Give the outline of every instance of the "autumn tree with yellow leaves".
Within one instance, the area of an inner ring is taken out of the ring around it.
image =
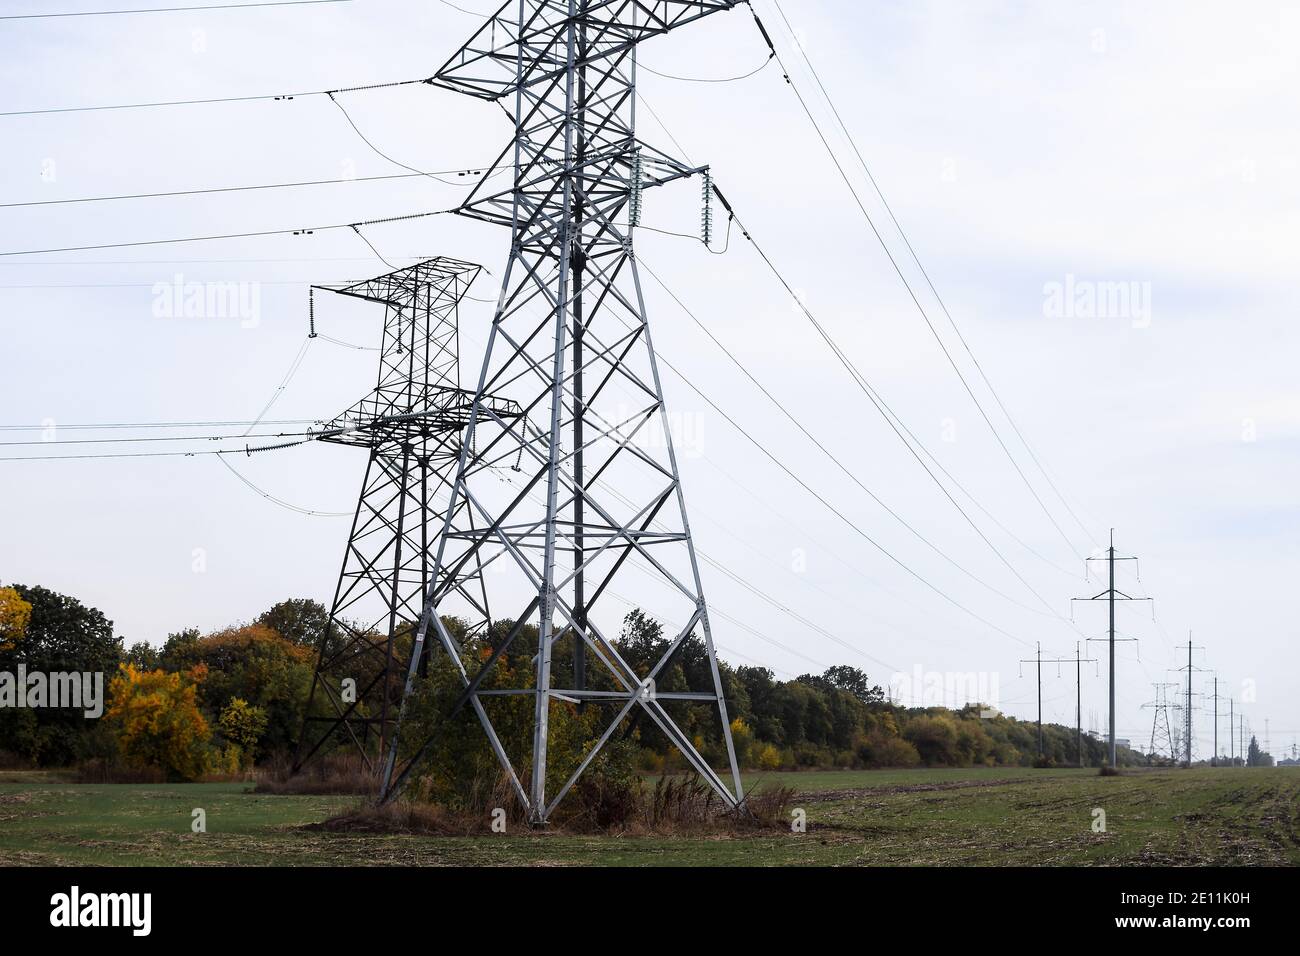
[[[31,619],[32,605],[13,587],[0,588],[0,650],[13,650],[24,635]]]
[[[107,717],[115,723],[120,751],[125,761],[137,767],[159,767],[171,778],[188,781],[197,779],[209,770],[211,729],[198,705],[197,684],[203,675],[194,671],[183,673],[169,673],[162,670],[140,671],[130,664],[124,664],[110,683]]]

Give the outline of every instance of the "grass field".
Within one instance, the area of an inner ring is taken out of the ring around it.
[[[1300,862],[1300,771],[1292,769],[1208,769],[1147,771],[1103,779],[1095,771],[1000,769],[771,773],[761,780],[794,786],[809,823],[806,834],[775,832],[715,837],[590,837],[527,832],[471,838],[373,835],[302,829],[356,803],[351,797],[256,795],[240,783],[173,785],[78,785],[40,774],[0,773],[0,865],[240,864],[261,865],[969,865],[1294,865]],[[207,833],[191,833],[191,811],[206,811]],[[1105,811],[1106,832],[1093,832],[1094,807]]]

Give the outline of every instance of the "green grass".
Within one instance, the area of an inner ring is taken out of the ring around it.
[[[711,838],[569,836],[528,832],[470,838],[370,835],[301,829],[355,803],[351,797],[256,795],[241,783],[174,785],[77,785],[52,775],[0,773],[0,865],[44,864],[461,865],[541,864],[672,865],[1109,865],[1300,864],[1300,770],[1234,768],[1146,771],[1105,779],[1090,771],[1008,768],[748,774],[748,781],[793,786],[810,825],[807,833],[770,832]],[[191,833],[191,810],[206,810],[207,833]],[[1092,832],[1094,807],[1106,811],[1106,833]]]

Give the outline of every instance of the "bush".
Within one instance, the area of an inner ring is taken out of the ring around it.
[[[901,738],[888,735],[882,731],[873,731],[859,750],[859,759],[866,765],[872,767],[886,767],[909,768],[918,765],[922,760],[914,744]]]
[[[958,765],[961,761],[957,750],[958,730],[955,720],[947,716],[935,715],[921,715],[910,720],[903,729],[903,737],[912,744],[926,765]]]
[[[782,765],[781,753],[771,743],[762,743],[755,748],[755,755],[754,766],[761,770],[770,771],[778,770]]]
[[[209,769],[209,753],[210,727],[198,707],[196,682],[177,673],[169,674],[160,670],[140,672],[132,664],[121,665],[120,674],[111,681],[109,691],[110,700],[106,715],[117,729],[120,751],[128,764],[135,767],[153,767],[162,770],[170,779],[195,780]]]
[[[243,699],[237,697],[232,699],[221,713],[218,723],[222,735],[229,743],[228,751],[233,751],[233,756],[227,755],[226,763],[235,762],[235,771],[252,768],[258,744],[267,727],[268,715],[264,709],[249,704]]]

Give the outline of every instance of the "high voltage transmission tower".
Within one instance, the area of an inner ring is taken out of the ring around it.
[[[1170,709],[1177,711],[1177,706],[1169,703],[1167,696],[1167,689],[1177,687],[1177,683],[1157,682],[1152,685],[1155,690],[1155,698],[1152,702],[1142,705],[1143,709],[1153,709],[1153,725],[1148,757],[1148,763],[1156,757],[1167,755],[1171,760],[1176,759],[1176,745],[1174,727],[1169,716]]]
[[[459,458],[461,436],[472,415],[510,418],[520,412],[512,404],[459,388],[458,308],[480,266],[447,258],[436,258],[346,287],[316,287],[383,306],[384,316],[377,383],[369,393],[325,426],[321,440],[368,449],[369,457],[314,676],[294,764],[295,772],[313,757],[339,746],[356,752],[376,771],[396,723],[408,661],[403,653],[423,607],[423,595],[434,560],[433,544],[446,525],[473,530],[475,518],[462,503],[450,501],[449,490]],[[465,599],[470,627],[482,627],[490,618],[480,566],[470,565],[459,576],[454,587]]]
[[[1115,601],[1130,601],[1134,600],[1151,601],[1151,598],[1133,598],[1115,589],[1115,561],[1133,560],[1137,562],[1137,557],[1117,557],[1114,545],[1114,532],[1111,528],[1109,546],[1105,556],[1089,557],[1085,561],[1106,560],[1108,564],[1108,588],[1098,594],[1088,598],[1073,598],[1072,601],[1083,600],[1091,601],[1108,600],[1109,608],[1108,647],[1109,653],[1109,762],[1112,767],[1116,766],[1116,737],[1115,724],[1116,720],[1115,653]]]
[[[482,181],[456,212],[511,229],[510,251],[429,577],[428,592],[408,663],[407,694],[427,648],[441,648],[458,671],[463,690],[457,708],[471,703],[515,794],[533,823],[543,823],[612,736],[644,716],[731,807],[744,799],[718,666],[631,237],[645,189],[704,173],[638,140],[636,133],[636,51],[641,42],[738,4],[730,0],[523,0],[503,7],[427,82],[492,102],[513,104],[514,136],[494,166],[513,165],[513,185],[497,193]],[[617,583],[635,572],[649,574],[673,594],[682,624],[657,662],[640,674],[620,653],[609,603]],[[465,613],[464,577],[471,569],[491,564],[486,591],[514,624],[508,634],[494,637],[487,660],[465,661],[462,639],[446,622]],[[555,706],[595,709],[605,729],[591,746],[552,765],[550,721]],[[529,753],[508,753],[494,731],[492,710],[531,698],[533,720]],[[717,724],[730,770],[728,785],[683,727],[690,707],[706,707]],[[389,740],[383,785],[386,800],[398,792],[433,741]],[[692,639],[698,630],[706,686],[664,692],[654,683],[681,653],[697,654]],[[513,460],[519,479],[505,484],[487,471],[502,460]],[[494,395],[516,400],[522,415],[501,415],[490,407]],[[474,514],[478,529],[452,526],[451,515]],[[519,638],[529,623],[537,626],[536,640]]]

